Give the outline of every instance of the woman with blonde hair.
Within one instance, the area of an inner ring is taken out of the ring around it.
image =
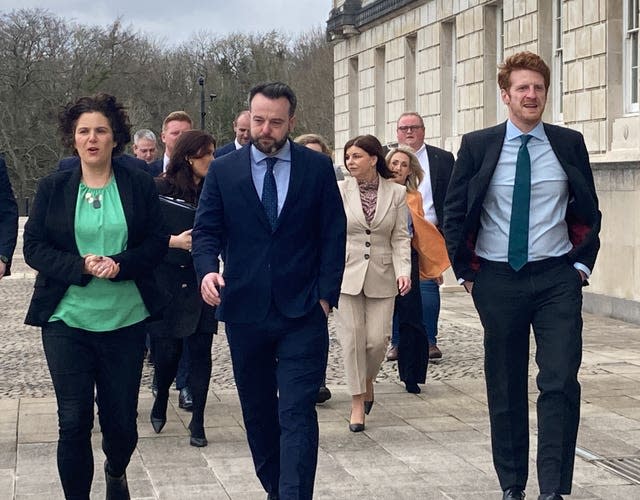
[[[436,227],[424,218],[422,197],[417,188],[425,174],[412,149],[406,146],[399,146],[390,150],[386,157],[387,165],[394,175],[392,181],[406,187],[407,205],[409,209],[412,238],[411,259],[411,280],[416,283],[421,279],[438,279],[449,265],[444,239]],[[423,324],[421,299],[419,287],[415,287],[406,295],[396,297],[393,330],[392,344],[396,343],[398,350],[398,367],[400,378],[405,384],[406,390],[411,393],[421,393],[419,383],[425,383],[428,363],[428,338]]]

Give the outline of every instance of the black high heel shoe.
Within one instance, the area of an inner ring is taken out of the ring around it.
[[[164,427],[166,423],[166,401],[163,406],[160,402],[162,398],[156,398],[150,414],[150,421],[155,433],[160,433]],[[164,412],[160,407],[164,406]]]
[[[352,432],[361,432],[365,430],[365,426],[364,421],[361,423],[349,423],[349,430]],[[350,413],[350,421],[351,419],[351,414],[353,413]]]
[[[195,426],[190,423],[188,427],[190,431],[190,445],[196,447],[205,447],[209,444],[205,434],[203,426]]]

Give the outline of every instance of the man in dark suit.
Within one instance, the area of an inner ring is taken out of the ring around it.
[[[4,160],[0,155],[0,278],[10,275],[11,262],[17,239],[18,227],[18,209],[8,175],[6,165]]]
[[[250,114],[248,110],[242,110],[236,117],[233,122],[233,128],[235,135],[234,141],[226,144],[219,148],[214,153],[214,158],[219,158],[240,148],[250,142]]]
[[[193,234],[193,260],[201,285],[202,296],[207,303],[218,306],[218,319],[225,322],[235,377],[256,472],[270,499],[312,499],[317,459],[318,431],[315,401],[325,373],[328,350],[327,313],[337,304],[345,261],[346,219],[330,158],[294,143],[287,138],[295,123],[296,96],[285,83],[259,84],[250,91],[251,145],[217,159],[207,175],[198,208]],[[219,274],[219,254],[225,255],[224,275]]]
[[[424,121],[418,112],[407,112],[400,115],[397,124],[397,139],[399,144],[408,146],[413,149],[426,175],[418,187],[423,199],[423,209],[426,219],[437,227],[442,224],[444,201],[454,162],[454,158],[451,153],[442,149],[424,143],[425,132]],[[437,344],[438,324],[440,306],[440,294],[439,287],[443,281],[442,276],[436,279],[420,280],[420,287],[423,312],[423,322],[429,342],[429,360],[437,360],[443,357]]]
[[[542,123],[551,71],[540,57],[530,52],[521,52],[511,56],[501,65],[498,80],[503,101],[508,109],[508,121],[497,126],[464,135],[445,201],[444,232],[455,275],[472,296],[484,328],[485,372],[491,427],[493,459],[505,499],[523,499],[528,475],[528,386],[529,334],[532,326],[536,343],[537,382],[539,393],[537,404],[538,428],[537,466],[541,500],[559,500],[571,491],[575,449],[579,421],[580,389],[577,377],[582,351],[582,287],[593,268],[599,248],[600,213],[587,151],[582,135],[575,130]]]
[[[115,156],[112,160],[114,165],[126,165],[139,168],[148,173],[148,166],[146,162],[130,155],[126,154],[121,154],[123,155]],[[56,169],[60,171],[72,169],[80,166],[80,158],[77,156],[71,156],[60,159]]]
[[[154,177],[158,176],[165,171],[168,164],[176,142],[182,132],[193,129],[193,122],[190,116],[184,111],[173,111],[164,119],[162,128],[161,139],[165,146],[164,156],[148,164],[149,173]]]

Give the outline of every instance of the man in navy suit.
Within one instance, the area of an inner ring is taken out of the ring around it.
[[[9,179],[6,166],[4,159],[0,155],[0,280],[4,276],[10,276],[11,261],[16,244],[18,229],[18,210],[17,205]]]
[[[580,385],[577,378],[582,352],[582,288],[593,268],[599,248],[600,213],[587,150],[582,136],[578,131],[542,123],[551,71],[539,56],[530,52],[520,52],[509,57],[501,67],[498,76],[502,99],[508,109],[509,119],[500,125],[464,135],[445,200],[444,232],[453,269],[460,283],[471,293],[484,329],[485,373],[491,428],[493,459],[505,500],[524,498],[528,474],[529,427],[528,374],[530,327],[535,332],[538,395],[537,405],[538,429],[537,463],[540,500],[562,500],[561,494],[570,494],[580,411]]]
[[[190,116],[184,111],[173,111],[164,119],[162,128],[161,139],[165,146],[165,151],[163,157],[154,161],[149,164],[149,173],[155,177],[159,175],[165,171],[168,164],[177,140],[182,132],[193,129],[193,122]]]
[[[217,158],[241,148],[241,147],[250,142],[250,114],[248,110],[242,110],[236,117],[233,122],[233,128],[235,135],[234,141],[226,144],[219,148],[214,153],[214,157]]]
[[[225,324],[244,421],[257,475],[268,494],[268,499],[312,499],[317,460],[318,428],[315,401],[325,373],[328,350],[327,314],[337,304],[345,262],[346,220],[331,161],[328,157],[292,142],[288,137],[295,124],[296,95],[285,83],[265,83],[252,88],[249,98],[251,118],[251,145],[215,160],[207,175],[198,208],[193,234],[193,258],[203,298],[209,304],[218,306],[218,318]],[[223,276],[219,271],[218,257],[221,253],[225,259]]]

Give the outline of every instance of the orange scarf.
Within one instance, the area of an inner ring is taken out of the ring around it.
[[[419,255],[420,279],[434,279],[440,277],[445,270],[450,267],[450,263],[447,252],[444,238],[436,226],[424,218],[423,205],[423,201],[420,192],[416,191],[407,191],[407,204],[409,208],[412,220],[414,232],[412,240],[412,245]]]

